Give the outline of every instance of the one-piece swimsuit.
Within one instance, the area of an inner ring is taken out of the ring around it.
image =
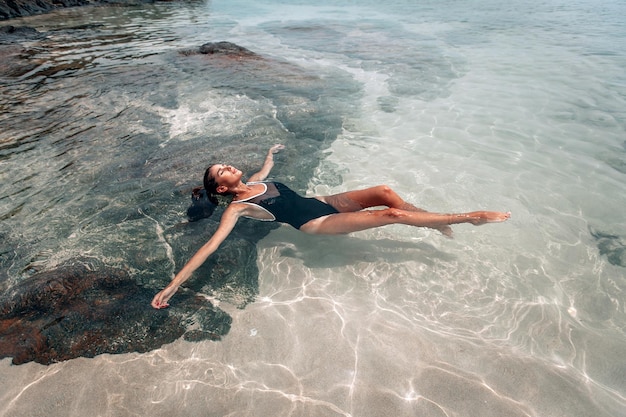
[[[289,224],[295,228],[300,229],[300,227],[311,220],[331,214],[339,213],[334,207],[316,198],[307,198],[301,196],[283,184],[278,182],[251,182],[246,185],[263,184],[266,189],[261,193],[243,200],[233,201],[235,203],[251,204],[261,208],[273,217],[267,221],[276,221]]]

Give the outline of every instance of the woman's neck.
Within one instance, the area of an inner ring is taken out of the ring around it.
[[[247,184],[240,181],[239,184],[236,185],[230,188],[230,193],[235,197],[233,198],[237,199],[242,196],[244,196],[252,190],[252,187],[247,185]]]

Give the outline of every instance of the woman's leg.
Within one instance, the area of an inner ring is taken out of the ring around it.
[[[389,186],[383,185],[376,186],[364,189],[345,192],[319,198],[331,205],[341,212],[352,212],[361,210],[367,208],[379,206],[386,206],[390,208],[396,208],[409,211],[425,211],[406,202],[394,191]]]
[[[300,230],[312,234],[345,234],[391,224],[402,224],[420,227],[438,228],[452,224],[469,223],[476,225],[480,225],[491,222],[504,222],[510,217],[510,213],[484,211],[456,214],[444,214],[403,210],[394,208],[380,210],[367,210],[355,212],[345,212],[326,216],[312,220],[301,227]]]
[[[381,185],[365,189],[345,192],[320,198],[334,207],[342,213],[359,211],[366,208],[380,206],[386,206],[390,208],[395,208],[407,211],[420,212],[426,212],[426,210],[417,207],[403,200],[396,192],[386,185]],[[436,226],[428,226],[440,231],[443,234],[449,237],[452,237],[452,230],[448,224]]]

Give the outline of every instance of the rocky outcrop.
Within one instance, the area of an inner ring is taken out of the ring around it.
[[[152,3],[156,0],[64,0],[0,0],[0,20],[4,20],[27,16],[47,13],[56,9],[89,5],[102,5],[109,4],[132,5],[147,3]]]
[[[204,298],[183,289],[177,294],[178,302],[166,310],[154,310],[149,304],[156,290],[144,288],[136,283],[126,271],[94,264],[93,261],[76,260],[70,264],[35,275],[14,287],[0,298],[0,358],[12,357],[14,365],[34,361],[44,365],[79,357],[90,357],[106,353],[146,352],[183,337],[187,340],[217,340],[229,331],[231,319],[227,314],[215,308]]]
[[[90,62],[82,59],[50,59],[50,54],[38,52],[57,49],[65,39],[78,39],[93,26],[87,25],[55,31],[55,36],[25,28],[6,29],[7,42],[0,46],[0,71],[18,86],[27,77],[72,81],[71,94],[79,95],[89,111],[89,120],[67,120],[64,109],[49,109],[42,118],[40,110],[21,105],[21,113],[3,124],[4,132],[21,131],[26,122],[39,142],[45,145],[54,139],[54,154],[58,157],[59,177],[72,178],[79,186],[77,196],[62,203],[64,208],[45,218],[46,223],[68,225],[67,213],[72,212],[74,224],[89,226],[75,231],[74,226],[23,231],[22,224],[41,219],[26,217],[28,202],[15,202],[0,218],[13,227],[0,231],[0,358],[11,357],[16,364],[28,362],[51,363],[81,356],[90,357],[104,353],[146,352],[182,337],[188,340],[218,339],[229,331],[231,318],[198,294],[207,294],[220,301],[243,309],[258,293],[257,242],[278,224],[241,219],[229,237],[174,297],[168,309],[155,310],[150,307],[151,298],[216,230],[225,205],[216,206],[202,193],[193,194],[189,208],[189,191],[202,184],[201,175],[207,164],[226,161],[248,173],[255,172],[268,148],[279,141],[288,147],[278,155],[275,173],[297,191],[305,190],[323,152],[342,130],[343,116],[336,109],[335,100],[343,100],[347,90],[359,95],[359,88],[349,75],[341,73],[324,77],[286,61],[260,54],[228,42],[207,43],[190,51],[167,52],[167,68],[182,68],[200,90],[219,92],[218,102],[227,104],[218,114],[229,116],[230,102],[261,103],[269,109],[250,120],[236,113],[227,121],[242,120],[235,128],[185,134],[182,141],[169,130],[170,116],[188,105],[172,77],[161,66],[133,65],[130,59],[113,71],[88,69],[96,75],[105,97],[90,97],[94,78],[72,76]],[[81,141],[97,140],[109,152],[86,174],[80,157],[86,150],[74,130],[81,131]],[[91,132],[100,129],[100,122],[91,124],[99,110],[107,130],[107,144]],[[108,106],[107,98],[132,97],[123,109]],[[151,130],[134,131],[134,122],[143,119]],[[17,141],[11,157],[22,158],[21,144]],[[323,180],[328,184],[341,180],[331,172]],[[25,36],[42,37],[42,42],[21,42]],[[86,261],[75,259],[88,251],[91,258]],[[28,178],[21,188],[36,187]],[[52,134],[48,131],[50,123],[58,127]],[[123,145],[132,137],[134,147]],[[116,233],[101,233],[113,227]],[[61,254],[53,255],[65,243]],[[54,186],[56,172],[49,181]],[[133,104],[144,101],[151,106]],[[58,149],[77,151],[60,153]]]

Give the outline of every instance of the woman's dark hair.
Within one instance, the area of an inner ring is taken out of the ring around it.
[[[206,170],[204,174],[203,181],[204,189],[206,190],[209,200],[214,204],[218,206],[219,202],[217,198],[217,195],[221,195],[223,196],[227,194],[217,192],[218,185],[214,178],[211,176],[210,171],[213,165],[210,165]]]

